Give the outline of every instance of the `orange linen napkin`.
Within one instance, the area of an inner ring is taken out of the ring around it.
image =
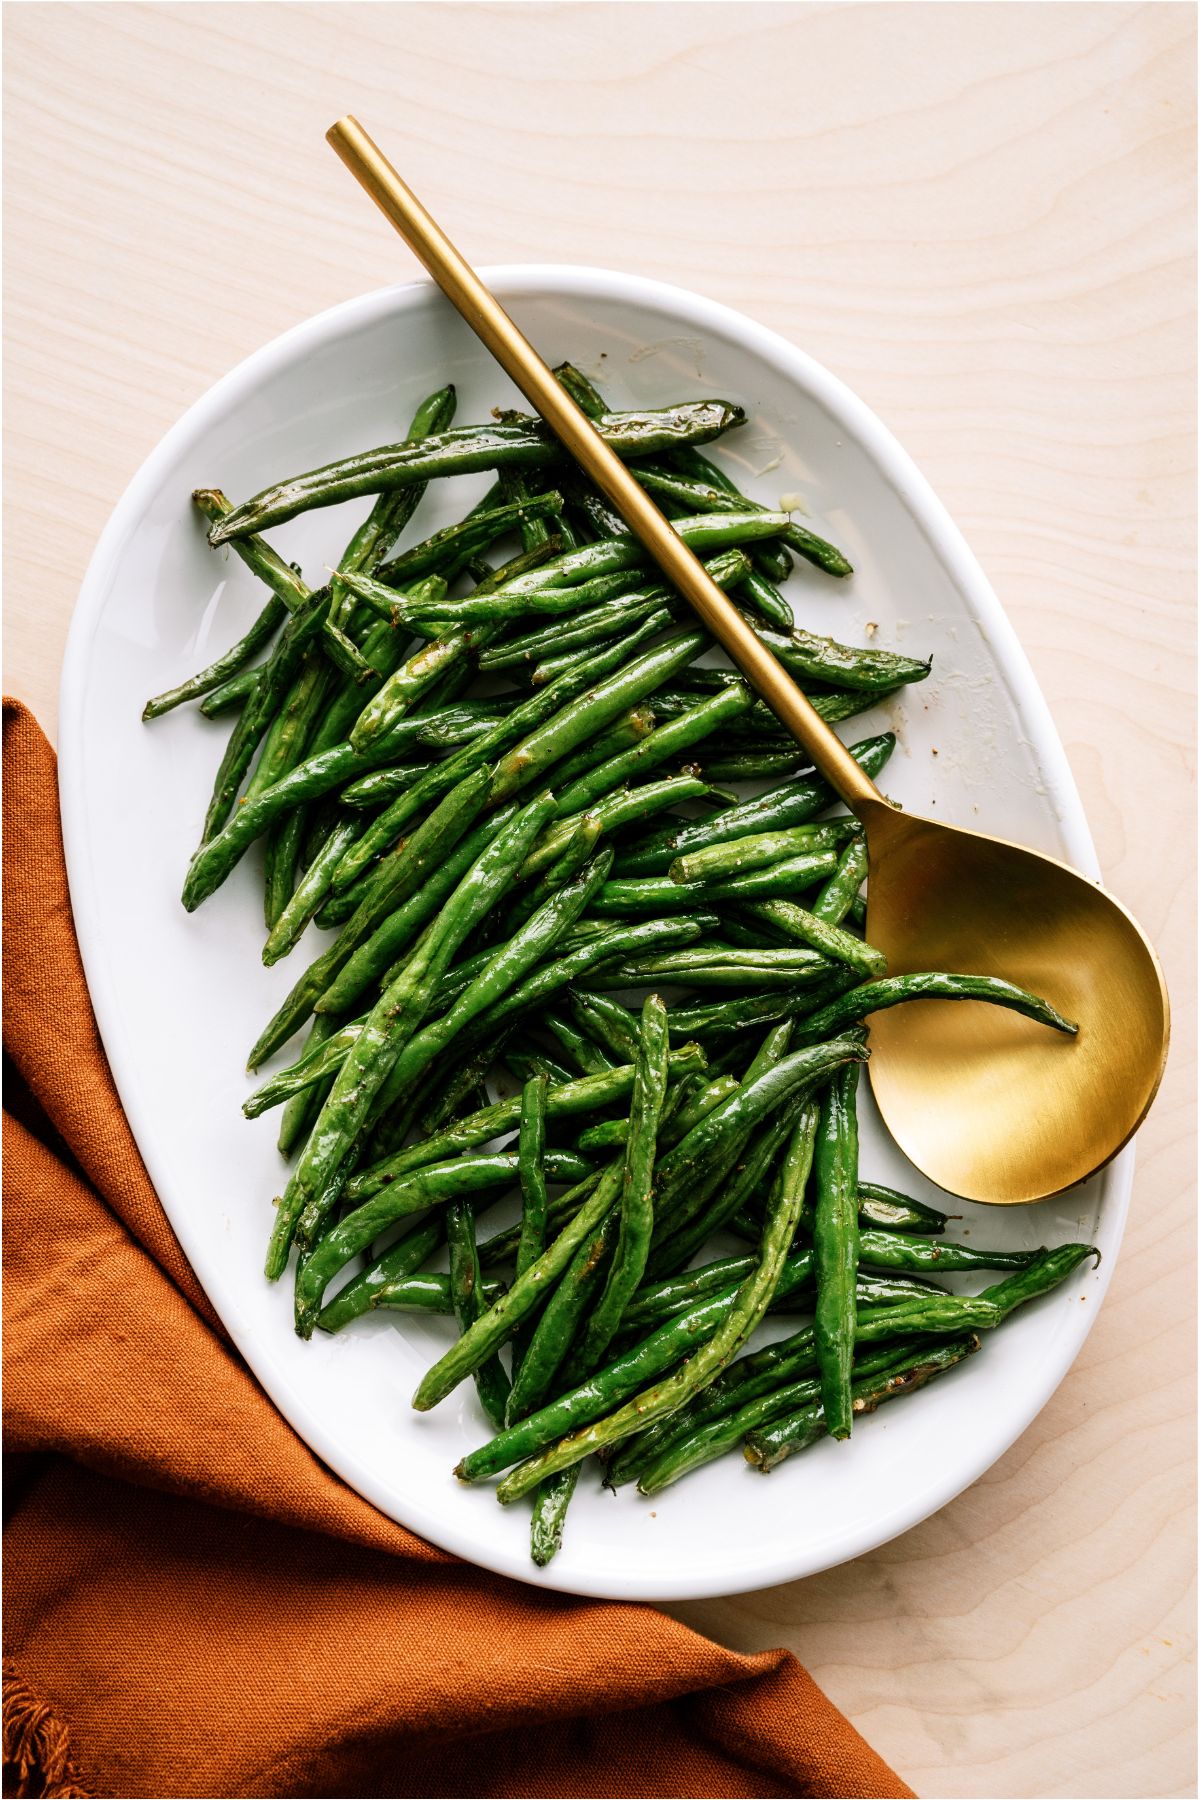
[[[4,723],[5,1049],[9,1079],[4,1126],[5,1398],[9,1502],[3,1719],[6,1793],[60,1795],[774,1795],[901,1796],[912,1791],[876,1756],[786,1651],[735,1656],[647,1606],[581,1601],[524,1587],[459,1562],[386,1519],[327,1470],[283,1422],[230,1347],[163,1216],[120,1108],[91,1012],[71,921],[60,835],[53,753],[30,713],[6,702]]]

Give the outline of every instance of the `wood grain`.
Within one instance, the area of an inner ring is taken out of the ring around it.
[[[345,109],[362,116],[475,259],[595,262],[668,278],[740,307],[797,341],[857,388],[915,454],[979,555],[1022,636],[1066,743],[1110,885],[1140,916],[1165,954],[1177,1028],[1166,1085],[1141,1139],[1132,1224],[1106,1307],[1074,1370],[1036,1423],[990,1474],[929,1522],[871,1556],[794,1586],[674,1611],[747,1650],[784,1641],[923,1795],[1163,1796],[1194,1793],[1192,1638],[1193,1504],[1193,497],[1194,9],[1189,5],[1070,5],[35,5],[6,9],[7,304],[7,681],[53,729],[58,668],[75,592],[98,531],[137,465],[179,413],[234,362],[305,315],[412,271],[322,142],[323,129]]]

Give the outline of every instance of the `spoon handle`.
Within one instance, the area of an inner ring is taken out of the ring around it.
[[[501,306],[352,115],[344,117],[327,132],[328,141],[424,265],[445,295],[684,597],[780,721],[812,757],[817,768],[854,812],[881,801],[876,788],[776,659],[709,576],[654,503],[611,450]]]

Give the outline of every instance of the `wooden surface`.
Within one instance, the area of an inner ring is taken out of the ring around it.
[[[1177,1008],[1174,1050],[1164,1090],[1141,1137],[1132,1222],[1107,1304],[1075,1368],[1041,1418],[987,1477],[919,1529],[854,1564],[789,1587],[675,1610],[698,1627],[746,1650],[784,1641],[922,1795],[1161,1796],[1193,1793],[1193,1214],[1192,1157],[1193,101],[1191,6],[1071,5],[20,5],[7,8],[7,685],[53,730],[59,662],[74,597],[97,532],[140,461],[179,414],[234,362],[307,314],[413,270],[322,141],[323,129],[345,109],[361,115],[476,261],[586,261],[668,278],[744,309],[802,345],[856,388],[912,451],[974,546],[1021,635],[1064,738],[1110,885],[1139,915],[1164,954]]]

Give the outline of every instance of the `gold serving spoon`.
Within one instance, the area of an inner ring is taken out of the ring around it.
[[[1063,863],[1004,841],[903,814],[887,802],[672,528],[354,118],[346,116],[327,133],[330,143],[493,355],[865,827],[869,856],[867,936],[887,956],[891,975],[934,970],[1001,976],[1047,998],[1080,1028],[1075,1038],[1065,1037],[1010,1011],[979,1002],[917,1001],[872,1015],[870,1072],[875,1098],[887,1126],[910,1160],[939,1186],[971,1200],[1009,1204],[1046,1198],[1088,1177],[1116,1154],[1142,1122],[1160,1082],[1169,1035],[1168,1001],[1159,963],[1141,928],[1115,899]]]

